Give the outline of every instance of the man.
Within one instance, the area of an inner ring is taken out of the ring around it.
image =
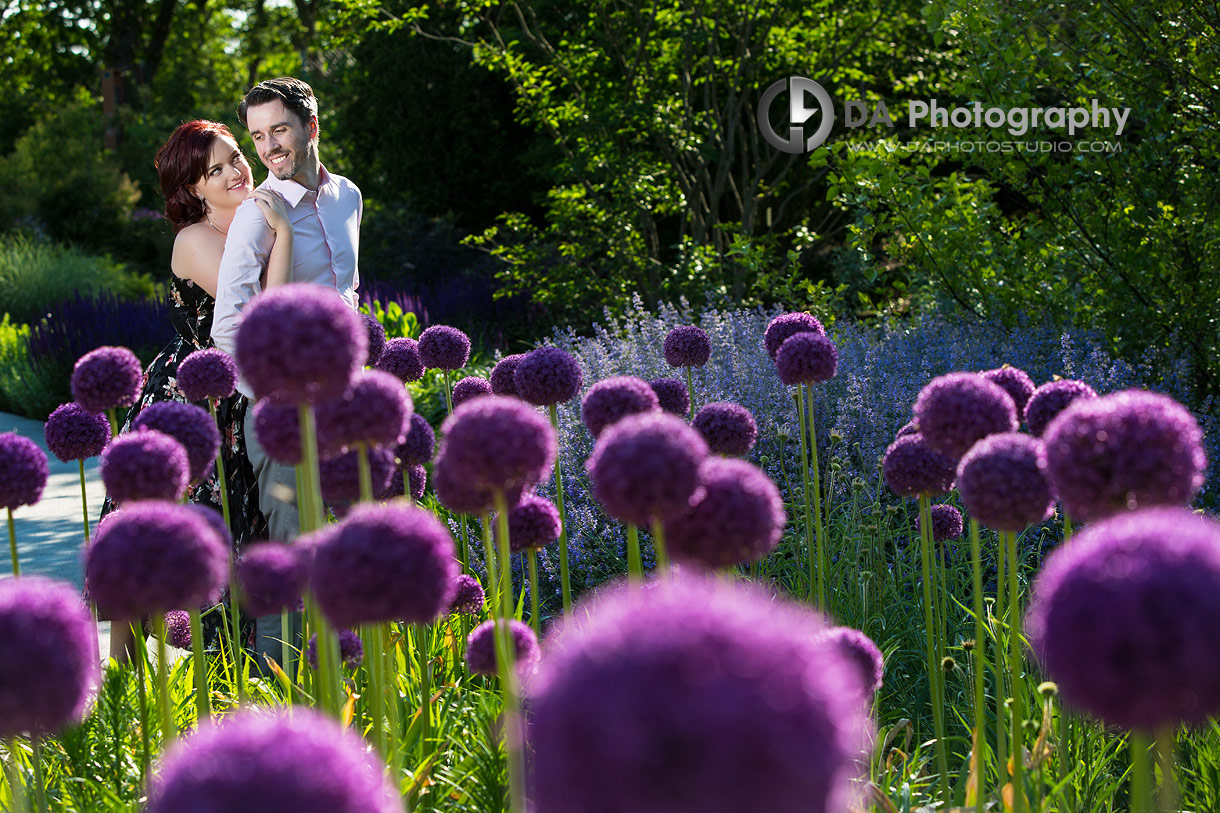
[[[328,172],[319,160],[317,103],[309,84],[289,77],[262,81],[246,94],[237,114],[250,133],[259,157],[271,174],[259,188],[277,193],[284,198],[293,227],[293,255],[292,282],[306,282],[334,288],[353,309],[357,307],[358,267],[358,231],[362,213],[362,197],[359,189],[347,179]],[[218,278],[212,337],[217,347],[235,356],[235,340],[242,309],[262,290],[261,279],[276,236],[252,198],[240,205],[228,230]],[[258,481],[260,507],[268,522],[270,537],[281,542],[297,537],[299,528],[294,468],[269,459],[258,442],[251,408],[244,419],[247,451]],[[256,651],[279,657],[281,636],[279,616],[257,619]],[[249,398],[253,395],[245,381],[239,383],[239,390]]]

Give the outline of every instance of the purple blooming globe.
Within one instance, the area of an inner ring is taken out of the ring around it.
[[[764,346],[771,359],[776,360],[780,347],[790,337],[798,333],[812,333],[821,335],[825,334],[824,326],[817,318],[807,313],[796,312],[780,315],[771,320],[764,333]]]
[[[724,456],[743,457],[753,448],[758,436],[758,429],[753,416],[747,408],[738,404],[729,402],[714,402],[703,406],[695,416],[691,424],[706,440],[711,453]]]
[[[192,736],[174,743],[166,752],[151,788],[147,813],[264,813],[278,809],[298,813],[402,813],[402,799],[380,763],[368,754],[361,740],[335,721],[313,710],[297,707],[290,716],[246,710],[228,717],[219,725],[206,726]]]
[[[420,355],[418,342],[412,338],[402,337],[392,339],[388,341],[376,365],[377,369],[390,373],[403,382],[415,381],[422,378],[424,371],[424,365]]]
[[[498,674],[495,650],[495,632],[497,621],[489,620],[479,625],[468,635],[465,657],[470,673],[491,676]],[[533,630],[527,625],[514,619],[507,621],[512,636],[518,674],[525,676],[533,674],[540,658],[540,648]],[[501,618],[498,623],[506,623]]]
[[[722,569],[741,563],[750,563],[761,559],[773,550],[779,541],[786,519],[782,498],[776,486],[761,469],[746,461],[709,457],[699,467],[700,489],[686,510],[667,519],[664,526],[666,542],[675,560],[697,563],[709,568]]]
[[[1054,418],[1075,400],[1097,398],[1097,393],[1088,385],[1079,381],[1068,379],[1060,379],[1040,386],[1034,391],[1025,407],[1024,417],[1031,433],[1036,436],[1042,436]]]
[[[111,437],[111,429],[105,414],[88,411],[74,401],[57,407],[49,416],[44,427],[44,436],[47,447],[61,462],[86,459],[100,455]]]
[[[236,361],[228,354],[216,348],[209,348],[193,352],[183,359],[178,368],[177,377],[178,387],[189,402],[226,398],[232,395],[236,388],[238,373]]]
[[[941,542],[959,538],[963,534],[964,524],[962,514],[956,507],[945,504],[937,504],[930,507],[933,541]],[[921,518],[916,516],[916,531],[921,530]]]
[[[558,509],[554,503],[534,494],[527,494],[507,512],[510,549],[513,554],[526,550],[542,548],[558,539],[561,531],[561,521]]]
[[[294,404],[269,398],[258,401],[254,407],[255,435],[258,442],[270,458],[284,464],[293,465],[301,463],[303,458],[299,413],[299,408]]]
[[[975,520],[995,530],[1015,533],[1049,518],[1053,514],[1055,499],[1047,473],[1047,459],[1045,445],[1039,439],[1020,433],[1012,432],[988,436],[974,445],[960,461],[957,470],[957,485],[963,504]]]
[[[412,399],[400,381],[391,374],[377,370],[361,370],[354,375],[349,386],[340,396],[320,402],[316,407],[318,449],[321,457],[332,457],[353,448],[362,443],[371,448],[382,446],[395,447],[405,439],[413,409]]]
[[[711,352],[711,342],[707,333],[695,325],[682,325],[674,328],[667,333],[663,343],[663,352],[667,364],[672,367],[703,367],[709,359]]]
[[[466,614],[471,615],[479,613],[483,607],[485,599],[485,592],[475,577],[468,574],[461,574],[456,579],[455,583],[456,587],[454,596],[450,604],[449,613],[454,614]]]
[[[361,318],[365,326],[368,344],[365,366],[374,367],[380,359],[387,342],[385,330],[375,316],[367,313],[360,313]]]
[[[660,407],[657,397],[648,383],[634,376],[616,376],[598,382],[592,385],[586,393],[581,403],[581,418],[591,435],[596,438],[609,426],[629,415],[658,411]]]
[[[1055,418],[1045,432],[1049,479],[1069,515],[1088,522],[1126,510],[1157,505],[1188,505],[1202,486],[1206,464],[1201,428],[1186,407],[1166,395],[1139,390],[1127,390],[1099,398],[1077,400]]]
[[[531,486],[546,479],[556,459],[557,443],[555,432],[547,418],[522,401],[511,397],[490,395],[478,398],[457,408],[442,426],[443,440],[442,454],[436,463],[437,478],[443,468],[450,475],[474,489],[507,492]]]
[[[211,473],[217,456],[220,450],[221,438],[217,423],[210,412],[195,405],[173,401],[162,401],[151,404],[142,410],[133,425],[133,429],[148,429],[163,432],[181,443],[187,454],[190,482],[196,484],[203,482]]]
[[[435,449],[435,432],[426,419],[418,413],[412,413],[406,439],[401,443],[396,451],[397,456],[404,465],[421,465],[432,461]]]
[[[452,392],[452,404],[454,408],[471,399],[479,396],[493,394],[493,386],[489,380],[480,377],[470,376],[461,379],[454,384]]]
[[[849,627],[840,626],[829,629],[823,635],[823,639],[837,646],[856,667],[860,681],[862,699],[869,700],[882,685],[884,672],[884,659],[882,653],[874,641],[862,631]]]
[[[166,630],[166,644],[184,650],[190,650],[192,646],[191,630],[189,612],[182,610],[173,610],[164,614],[164,622]]]
[[[337,633],[337,639],[340,659],[344,666],[353,669],[357,668],[363,660],[364,656],[363,642],[355,631],[348,629],[340,629]],[[313,634],[310,638],[306,648],[306,659],[311,668],[317,669],[318,665],[317,654],[317,635]]]
[[[837,372],[838,350],[830,339],[823,334],[812,332],[802,332],[793,335],[784,341],[777,352],[775,359],[776,370],[781,380],[786,386],[807,385],[827,381],[833,378]]]
[[[139,359],[128,349],[123,347],[103,346],[86,353],[75,364],[71,379],[71,389],[74,400],[90,412],[104,412],[110,409],[131,406],[138,397],[143,379],[143,372]]]
[[[243,610],[250,615],[256,617],[276,614],[285,609],[293,610],[302,596],[308,576],[305,558],[300,550],[292,545],[270,542],[251,546],[244,551],[236,566],[236,577],[239,588],[240,603]]]
[[[1022,417],[1026,405],[1035,390],[1035,386],[1031,378],[1024,370],[1006,364],[1002,367],[982,372],[983,377],[1004,389],[1014,401],[1018,419]]]
[[[517,367],[527,354],[514,354],[502,358],[492,369],[489,378],[493,394],[509,396],[518,396],[515,381],[515,374]]]
[[[684,416],[688,414],[691,406],[689,392],[686,384],[676,378],[662,378],[651,381],[649,385],[653,390],[657,397],[660,408],[664,411],[673,414]]]
[[[745,587],[679,578],[645,590],[619,587],[601,595],[568,620],[549,649],[530,688],[529,724],[534,752],[535,813],[593,813],[695,811],[702,813],[835,813],[848,809],[849,787],[865,730],[854,667],[838,649],[815,638],[824,625],[818,616]]]
[[[451,326],[435,325],[424,330],[419,339],[419,351],[421,360],[425,368],[448,370],[456,370],[464,367],[469,359],[471,348],[469,337],[462,331]]]
[[[576,396],[583,384],[583,375],[578,361],[573,355],[557,347],[541,347],[530,352],[518,364],[513,376],[518,397],[536,406],[549,406],[567,402]]]
[[[6,740],[19,734],[42,736],[52,734],[83,717],[98,678],[99,668],[94,656],[94,629],[89,613],[77,590],[67,584],[36,576],[0,580],[0,739]]]
[[[976,373],[956,372],[934,378],[919,393],[914,406],[915,417],[921,433],[930,447],[956,460],[961,458],[975,443],[990,434],[1015,431],[1018,427],[1016,407],[1013,400],[1003,388]]]
[[[1155,508],[1126,513],[1088,526],[1065,546],[1052,554],[1035,582],[1026,624],[1034,650],[1051,680],[1056,681],[1065,700],[1112,725],[1151,732],[1161,727],[1201,723],[1220,712],[1220,523],[1179,508]]]
[[[899,436],[887,449],[883,459],[883,473],[887,486],[898,496],[935,496],[952,490],[956,473],[955,462],[947,456],[930,448],[922,434],[918,432]]]
[[[245,309],[236,335],[236,359],[242,374],[257,398],[272,397],[293,403],[314,402],[341,395],[355,372],[362,367],[367,356],[367,331],[361,318],[333,289],[306,283],[295,283],[269,289],[255,297]]]
[[[155,500],[178,501],[184,496],[190,475],[189,453],[178,440],[162,432],[146,428],[119,436],[111,441],[101,456],[100,473],[107,492],[117,504],[141,500]]]
[[[13,509],[23,505],[32,505],[40,499],[49,475],[47,456],[35,442],[14,432],[0,434],[0,508]]]
[[[327,503],[355,502],[361,500],[359,452],[351,451],[335,457],[328,458],[319,462],[320,494]],[[386,448],[376,448],[367,450],[370,472],[371,490],[373,497],[387,490],[396,470],[393,451]]]

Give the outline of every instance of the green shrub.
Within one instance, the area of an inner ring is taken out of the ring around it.
[[[28,354],[29,325],[13,321],[7,312],[0,321],[0,411],[43,419],[64,399],[48,382],[46,373],[31,361]]]

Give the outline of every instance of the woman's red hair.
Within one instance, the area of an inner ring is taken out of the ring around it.
[[[193,120],[180,125],[159,150],[154,162],[159,178],[165,203],[165,213],[176,234],[184,228],[203,219],[205,212],[202,201],[186,188],[198,182],[206,172],[214,140],[221,136],[233,137],[231,131],[222,123],[204,120]]]

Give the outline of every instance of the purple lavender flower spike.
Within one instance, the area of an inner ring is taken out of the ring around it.
[[[1003,432],[1014,432],[1018,428],[1016,406],[1006,391],[977,373],[957,372],[935,378],[922,389],[915,402],[914,411],[921,433],[930,447],[956,460],[961,458],[975,443],[988,435]]]
[[[764,333],[764,346],[772,360],[776,359],[780,348],[786,339],[798,333],[810,332],[821,335],[825,335],[825,330],[821,322],[815,317],[806,313],[797,312],[780,315],[771,320]]]
[[[707,441],[710,452],[714,454],[735,457],[743,457],[753,448],[758,436],[757,425],[750,411],[739,404],[728,402],[714,402],[703,406],[695,416],[692,425]]]
[[[765,557],[778,544],[786,519],[782,499],[776,486],[758,466],[741,460],[709,457],[699,467],[700,489],[692,499],[689,508],[665,521],[666,540],[674,560],[700,564],[707,568],[722,569],[741,563],[750,563]]]
[[[368,344],[365,366],[376,367],[386,347],[387,339],[384,327],[374,316],[366,313],[360,313],[366,329]]]
[[[357,668],[363,660],[364,654],[363,642],[355,631],[348,629],[340,629],[337,634],[341,661],[347,667],[353,669]],[[306,659],[311,668],[317,669],[317,634],[311,636],[306,649]]]
[[[403,382],[416,381],[422,378],[425,368],[420,355],[418,342],[410,337],[389,339],[376,366],[377,369],[390,373]]]
[[[294,283],[273,288],[256,296],[244,311],[236,339],[236,358],[241,372],[257,398],[273,397],[294,403],[314,402],[341,395],[355,372],[361,368],[367,356],[368,338],[363,321],[334,290],[306,283]]]
[[[1047,476],[1047,456],[1044,444],[1036,438],[1020,433],[1013,432],[991,435],[976,443],[959,463],[957,469],[957,486],[963,503],[972,516],[982,524],[995,530],[1015,533],[1049,518],[1053,514],[1055,497]]]
[[[190,650],[192,645],[192,639],[189,613],[184,610],[172,610],[164,614],[164,622],[166,630],[167,644],[182,650]]]
[[[549,406],[568,402],[578,394],[583,384],[583,374],[578,361],[573,355],[557,347],[540,347],[527,354],[518,365],[514,375],[514,382],[518,397],[537,406]]]
[[[71,388],[74,400],[90,412],[104,412],[109,409],[131,406],[139,396],[143,378],[143,372],[139,359],[129,350],[123,347],[103,346],[86,353],[75,364],[71,380]]]
[[[319,533],[310,579],[311,588],[328,619],[337,627],[354,627],[360,624],[397,620],[413,623],[428,623],[447,611],[455,593],[458,570],[453,541],[446,527],[428,511],[401,504],[356,506],[342,523]]]
[[[493,393],[498,395],[511,396],[518,396],[515,381],[515,373],[518,366],[527,354],[514,354],[502,358],[493,368],[489,377]]]
[[[6,740],[19,734],[42,736],[53,734],[84,716],[99,677],[98,664],[94,657],[94,629],[89,613],[77,591],[67,584],[36,576],[0,580],[0,739]]]
[[[13,432],[0,434],[0,508],[15,509],[20,506],[34,504],[40,499],[49,475],[47,456],[35,442]]]
[[[370,448],[382,446],[395,447],[405,439],[413,412],[413,402],[402,383],[391,374],[377,370],[361,370],[354,375],[350,385],[340,396],[320,402],[316,408],[318,450],[322,458],[335,456],[364,443]]]
[[[1024,415],[1027,424],[1032,434],[1041,437],[1054,418],[1074,401],[1080,398],[1089,399],[1096,398],[1097,394],[1093,388],[1082,382],[1068,379],[1060,379],[1042,385],[1035,390],[1026,405]]]
[[[133,430],[145,428],[165,433],[181,443],[187,454],[191,483],[200,484],[211,474],[221,443],[220,433],[216,421],[209,412],[195,405],[173,401],[162,401],[151,404],[141,411],[133,426]]]
[[[356,502],[361,499],[359,479],[359,456],[357,451],[351,451],[338,456],[325,459],[319,462],[320,491],[324,501],[331,503]],[[380,494],[388,488],[395,470],[393,451],[385,448],[368,449],[372,491],[373,495]]]
[[[435,325],[428,328],[420,335],[419,344],[420,357],[425,367],[430,369],[457,370],[465,366],[470,356],[471,344],[468,336],[462,331],[454,327],[442,325]]]
[[[672,367],[703,367],[710,358],[711,344],[708,334],[699,327],[692,325],[682,325],[674,328],[667,333],[663,343],[663,350],[666,362]]]
[[[87,459],[101,454],[111,436],[110,424],[104,414],[90,412],[75,402],[69,402],[58,407],[49,415],[44,427],[44,435],[48,449],[62,462]]]
[[[1035,583],[1026,622],[1033,648],[1051,680],[1056,681],[1065,700],[1114,726],[1150,731],[1166,726],[1200,724],[1220,712],[1220,523],[1182,508],[1154,508],[1125,513],[1091,525],[1051,555]]]
[[[526,494],[508,512],[509,543],[511,552],[516,554],[529,549],[538,550],[558,539],[561,529],[561,522],[558,508],[552,502],[534,494]]]
[[[658,411],[660,407],[657,397],[648,383],[634,376],[616,376],[598,382],[592,385],[584,396],[581,407],[581,418],[591,435],[596,438],[609,426],[629,415]]]
[[[857,668],[860,681],[862,698],[867,701],[871,701],[872,696],[883,685],[884,661],[883,654],[872,639],[861,631],[850,627],[841,626],[831,628],[824,633],[824,640],[835,644]]]
[[[485,594],[483,588],[473,576],[466,574],[460,574],[456,580],[456,590],[449,609],[450,614],[462,614],[473,615],[477,614],[482,610],[485,599]]]
[[[1078,399],[1052,421],[1045,433],[1049,478],[1069,515],[1084,521],[1098,520],[1124,510],[1157,505],[1188,505],[1202,486],[1206,462],[1199,423],[1183,405],[1166,395],[1140,390],[1128,390],[1093,399]]]
[[[178,386],[187,400],[191,402],[226,398],[234,393],[238,378],[237,362],[225,352],[215,348],[208,348],[190,353],[179,365],[177,375]]]
[[[804,332],[792,335],[780,346],[775,359],[776,370],[782,382],[787,386],[818,383],[830,380],[837,374],[838,351],[833,342],[823,334],[812,332]]]
[[[952,490],[956,473],[955,462],[945,455],[930,448],[920,432],[899,437],[887,448],[883,462],[883,474],[890,489],[899,496],[935,496]]]
[[[452,404],[455,409],[461,404],[475,397],[493,394],[493,386],[489,380],[480,377],[470,376],[461,379],[454,384],[452,392]]]
[[[1006,391],[1013,400],[1019,421],[1022,417],[1026,406],[1035,389],[1035,385],[1029,375],[1023,370],[1006,364],[998,368],[984,371],[981,375],[988,380],[998,385]]]
[[[302,461],[302,444],[298,406],[291,403],[272,399],[262,399],[254,405],[255,433],[257,440],[269,457],[281,463],[295,465]]]
[[[854,667],[837,647],[815,639],[824,624],[820,617],[744,587],[678,578],[646,590],[615,588],[593,601],[589,612],[572,615],[547,653],[530,688],[530,729],[534,752],[533,798],[536,812],[682,810],[723,813],[753,810],[774,813],[828,813],[845,810],[865,728]]]
[[[398,448],[396,452],[397,456],[404,465],[421,465],[432,461],[435,449],[435,431],[423,416],[418,413],[413,413],[410,420],[409,430],[406,439]]]
[[[964,521],[961,513],[956,507],[945,504],[938,504],[930,506],[933,540],[937,542],[948,541],[961,537],[964,529]],[[917,515],[915,526],[917,531],[921,531],[921,518]]]
[[[86,587],[103,617],[119,620],[138,619],[147,614],[183,608],[203,607],[214,603],[226,582],[228,573],[228,550],[223,540],[203,517],[183,505],[163,502],[143,502],[125,506],[120,515],[112,518],[101,527],[86,554]]]
[[[285,609],[294,609],[303,595],[308,576],[305,558],[295,545],[270,542],[254,545],[248,548],[237,562],[236,573],[242,609],[250,616],[257,617],[276,614]]]
[[[363,741],[330,718],[306,708],[294,708],[291,716],[245,710],[226,718],[220,725],[208,726],[188,738],[177,741],[167,750],[154,780],[146,813],[263,813],[270,810],[290,810],[296,813],[401,813],[403,803],[394,783],[388,779],[383,766],[367,753]]]
[[[628,416],[605,431],[598,440],[586,464],[595,495],[609,515],[627,523],[646,527],[654,518],[664,520],[685,510],[700,483],[700,465],[708,455],[707,444],[697,432],[675,416],[659,412]]]
[[[474,629],[468,636],[465,657],[470,673],[491,676],[497,675],[497,664],[495,652],[495,638],[496,620],[487,620]],[[518,674],[524,676],[532,675],[536,669],[541,655],[537,639],[532,629],[527,625],[514,619],[507,621],[513,640]],[[498,623],[506,623],[502,618]]]
[[[529,487],[546,479],[556,459],[557,443],[555,432],[547,418],[522,401],[511,397],[490,395],[478,398],[458,407],[442,426],[443,440],[442,453],[435,464],[434,475],[438,477],[441,469],[451,469],[457,480],[468,483],[471,488],[507,491]]]
[[[147,428],[115,437],[101,455],[100,470],[106,492],[119,504],[139,500],[155,500],[178,501],[184,496],[189,479],[190,469],[188,453],[179,441],[165,433]]]
[[[651,381],[649,385],[653,390],[657,397],[659,405],[663,411],[680,416],[686,416],[690,410],[690,399],[688,389],[684,383],[676,378],[662,378]]]

